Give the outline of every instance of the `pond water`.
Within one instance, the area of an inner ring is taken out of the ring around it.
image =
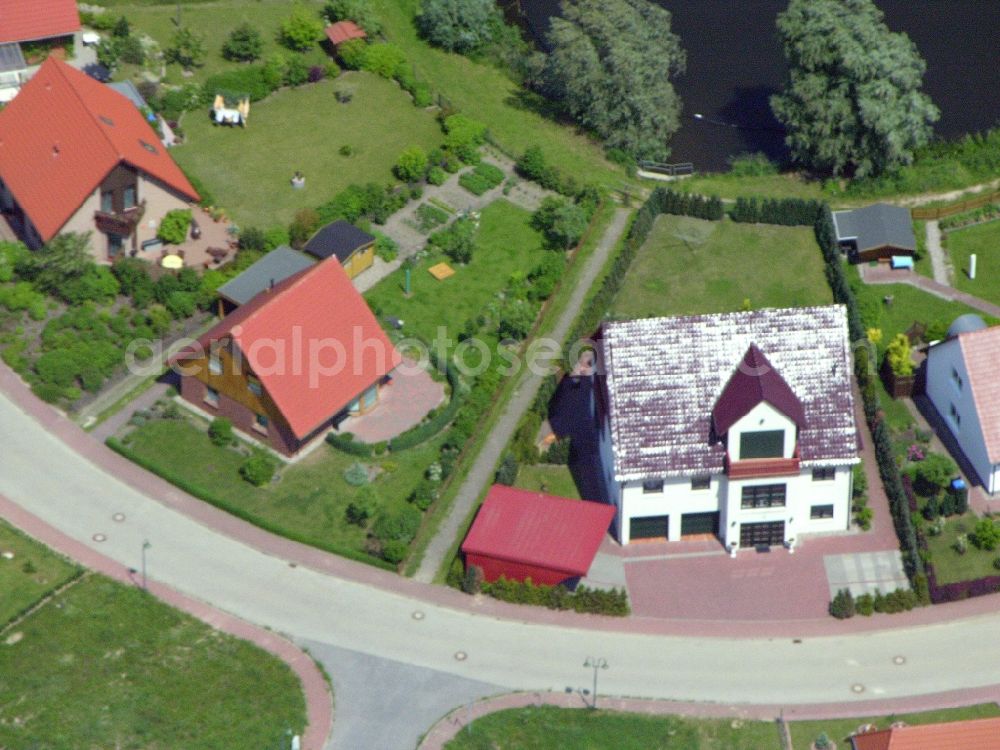
[[[681,38],[688,57],[687,72],[674,82],[684,104],[681,128],[671,141],[671,162],[691,161],[699,171],[725,169],[729,155],[747,151],[763,151],[776,160],[784,157],[783,133],[770,111],[767,99],[782,86],[786,66],[774,30],[776,14],[787,7],[787,0],[657,0],[673,14],[672,28]],[[989,128],[1000,122],[1000,0],[878,0],[891,30],[907,32],[927,64],[923,88],[942,111],[934,132],[945,139]],[[537,35],[544,32],[549,17],[558,11],[558,0],[527,0],[521,3]]]

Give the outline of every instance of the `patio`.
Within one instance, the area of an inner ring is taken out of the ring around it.
[[[199,231],[198,239],[192,238],[190,230],[185,242],[180,245],[167,245],[149,250],[139,250],[135,256],[147,261],[156,266],[161,266],[164,258],[172,255],[180,258],[180,264],[173,268],[190,267],[200,271],[220,266],[234,257],[236,250],[236,241],[228,231],[230,224],[226,221],[216,222],[203,208],[197,207],[193,210],[194,220],[197,224]],[[171,267],[169,260],[167,267]]]
[[[382,387],[377,405],[368,413],[348,418],[341,422],[337,431],[341,433],[352,433],[357,440],[368,443],[376,443],[386,441],[419,424],[429,412],[445,400],[445,384],[434,380],[428,372],[422,369],[416,370],[412,361],[408,361],[403,366],[404,372],[394,371],[390,381]]]

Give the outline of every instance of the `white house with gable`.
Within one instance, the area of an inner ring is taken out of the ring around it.
[[[696,535],[715,534],[729,549],[794,543],[802,535],[847,530],[851,521],[852,466],[857,463],[859,442],[851,384],[851,360],[845,307],[829,306],[610,322],[603,326],[595,388],[595,417],[599,424],[601,466],[607,499],[617,507],[617,536],[623,544],[645,539],[679,540]]]
[[[976,314],[968,314],[958,317],[949,329],[947,338],[930,346],[926,363],[926,394],[957,442],[962,452],[985,489],[992,494],[1000,490],[1000,378],[997,373],[1000,362],[1000,326],[990,327]]]

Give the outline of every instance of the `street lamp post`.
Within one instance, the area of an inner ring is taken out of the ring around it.
[[[148,540],[143,540],[141,551],[141,560],[142,564],[141,568],[142,580],[142,587],[145,592],[147,589],[146,560],[146,551],[152,546]]]
[[[588,656],[583,666],[587,668],[592,668],[594,673],[593,680],[593,695],[590,709],[596,709],[597,705],[597,692],[598,670],[610,668],[605,658],[591,657]]]

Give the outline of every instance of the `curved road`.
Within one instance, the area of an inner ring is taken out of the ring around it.
[[[799,644],[787,637],[756,638],[753,624],[747,626],[744,638],[656,635],[581,627],[598,619],[526,613],[535,622],[501,619],[469,599],[434,595],[430,587],[401,579],[390,591],[378,572],[344,560],[330,564],[356,579],[295,565],[221,533],[145,495],[82,456],[54,433],[64,431],[49,418],[46,426],[24,412],[5,395],[0,395],[0,493],[56,528],[126,566],[137,566],[142,539],[152,542],[148,556],[150,577],[245,619],[303,640],[314,641],[513,689],[562,689],[587,682],[581,666],[586,655],[605,656],[613,668],[601,673],[601,693],[715,702],[790,705],[891,699],[994,685],[1000,660],[1000,614],[992,612],[952,622],[901,629],[810,638]],[[112,514],[126,513],[125,523],[114,523]],[[95,533],[106,534],[106,542],[92,541]],[[904,665],[894,664],[896,654],[907,657]],[[852,692],[852,685],[864,685],[863,692]],[[115,467],[111,457],[98,463]]]

